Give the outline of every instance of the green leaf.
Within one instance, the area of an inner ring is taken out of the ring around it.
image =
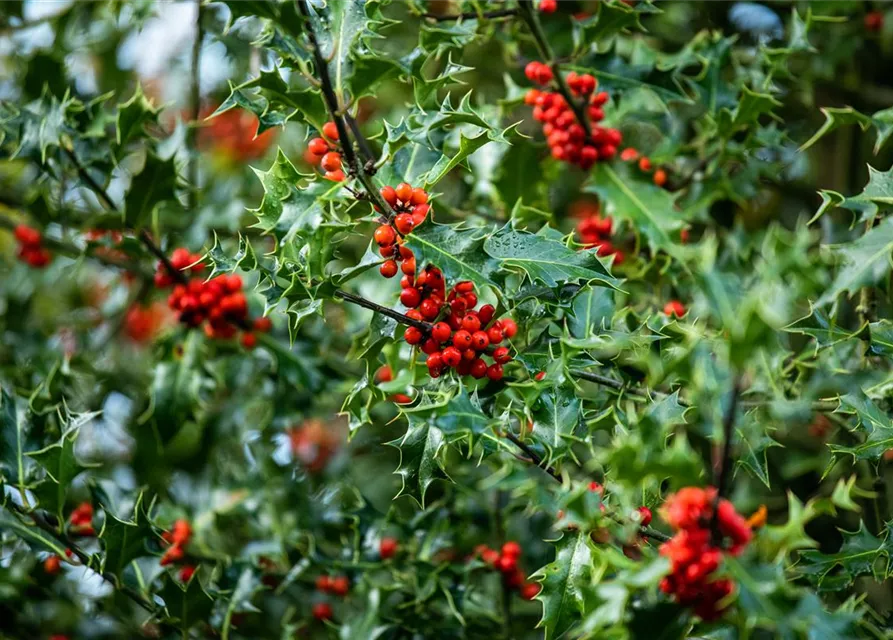
[[[877,155],[893,134],[893,107],[876,112],[871,116],[871,120],[877,130],[877,138],[874,149],[874,154]]]
[[[25,422],[19,420],[14,399],[7,390],[7,386],[3,384],[0,388],[0,430],[3,434],[0,438],[0,471],[4,480],[14,480],[19,483],[24,483],[24,465],[23,458],[24,434]]]
[[[466,158],[489,142],[491,138],[485,130],[472,137],[466,137],[464,133],[460,132],[459,150],[452,156],[444,154],[425,175],[423,181],[425,190],[429,190],[441,180],[454,168],[463,162]]]
[[[888,208],[893,202],[893,168],[885,172],[877,170],[869,166],[869,181],[862,193],[852,197],[846,197],[837,192],[829,190],[823,190],[819,192],[822,199],[822,204],[810,221],[810,225],[824,214],[827,210],[833,207],[840,207],[848,209],[858,214],[857,222],[864,222],[877,217],[880,208]]]
[[[543,615],[537,627],[544,628],[546,640],[560,637],[578,623],[586,612],[586,603],[593,579],[592,568],[592,552],[591,543],[587,532],[579,532],[574,535],[566,535],[556,543],[556,556],[554,561],[540,569],[531,577],[542,584],[542,589],[537,598],[543,605]]]
[[[530,437],[545,449],[549,463],[564,456],[568,452],[572,438],[580,422],[582,414],[582,402],[575,394],[573,388],[569,386],[550,388],[541,395],[532,416],[533,420],[533,427]]]
[[[745,85],[742,89],[742,96],[732,116],[732,124],[734,128],[746,126],[758,121],[759,117],[766,113],[770,113],[774,107],[782,106],[782,103],[769,94],[754,92]]]
[[[610,328],[615,309],[614,290],[602,287],[584,286],[574,297],[572,303],[572,314],[567,320],[568,329],[574,338],[582,339],[590,337]]]
[[[157,121],[157,117],[160,112],[160,108],[154,106],[146,97],[138,83],[133,95],[126,103],[120,104],[116,113],[116,139],[118,147],[123,147],[132,140],[143,134],[146,125]]]
[[[833,301],[840,295],[844,293],[852,294],[862,287],[874,285],[889,273],[891,266],[890,262],[893,249],[893,218],[887,218],[853,242],[830,246],[830,250],[839,260],[841,265],[834,280],[817,303],[818,307]]]
[[[124,219],[127,226],[137,228],[145,226],[149,221],[155,208],[161,203],[176,200],[175,187],[177,183],[177,172],[173,158],[163,160],[150,151],[146,157],[145,164],[141,172],[134,177],[124,200]]]
[[[398,449],[400,453],[400,463],[395,473],[402,478],[402,487],[396,497],[409,496],[424,509],[427,490],[434,481],[440,479],[448,479],[439,456],[446,443],[443,432],[436,426],[436,418],[419,419],[408,413],[409,425],[406,432],[402,438],[386,443]]]
[[[616,281],[598,258],[595,250],[573,250],[563,243],[548,238],[543,235],[515,230],[507,225],[486,239],[484,246],[486,253],[500,263],[502,269],[524,273],[532,282],[541,282],[549,287],[556,287],[567,283],[584,282],[598,282],[611,287]]]
[[[859,528],[853,532],[841,531],[843,542],[837,553],[827,554],[812,550],[802,551],[796,568],[798,572],[816,586],[820,592],[827,591],[839,591],[852,585],[856,577],[872,574],[877,582],[884,582],[891,574],[891,552],[893,552],[893,542],[890,538],[892,523],[887,524],[880,538],[874,536],[865,527],[861,520]]]
[[[212,612],[214,601],[201,585],[200,581],[195,577],[182,586],[169,576],[159,594],[164,601],[168,616],[167,621],[176,624],[184,633],[185,638],[187,631],[197,624],[208,621]]]
[[[815,339],[817,348],[820,347],[824,348],[853,338],[860,333],[860,328],[854,331],[837,326],[832,319],[819,309],[813,308],[810,314],[788,325],[784,330],[788,332],[811,336]]]
[[[64,434],[58,442],[38,451],[30,452],[26,454],[37,462],[46,472],[50,482],[46,490],[39,492],[40,498],[40,507],[54,513],[62,520],[62,513],[66,500],[67,491],[74,478],[89,467],[80,464],[77,460],[74,453],[74,444],[79,433],[79,429],[73,429]]]
[[[102,563],[102,571],[112,573],[120,579],[124,571],[132,561],[138,558],[150,555],[146,545],[147,540],[154,534],[142,505],[143,497],[142,492],[138,497],[134,506],[132,521],[122,521],[113,515],[107,505],[103,505],[105,516],[103,527],[99,535],[99,539],[105,551],[105,556]]]
[[[685,225],[685,221],[682,215],[676,211],[673,198],[667,191],[647,182],[632,179],[627,175],[620,176],[612,165],[600,164],[595,169],[584,191],[595,193],[609,206],[609,212],[617,218],[629,221],[634,229],[643,234],[652,250],[663,250],[673,257],[683,261],[683,248],[673,240]]]
[[[821,128],[807,141],[800,147],[799,151],[802,152],[814,145],[819,140],[827,134],[841,126],[855,124],[859,126],[863,132],[872,124],[872,119],[850,107],[838,108],[829,107],[820,109],[825,117],[825,121]]]
[[[893,357],[893,323],[887,320],[881,320],[877,322],[870,323],[869,327],[870,333],[870,349],[873,354],[889,357]]]
[[[492,279],[496,266],[484,251],[484,245],[487,234],[485,230],[465,228],[459,225],[443,225],[428,221],[413,230],[405,239],[405,245],[414,252],[417,269],[423,268],[430,263],[441,269],[448,281],[470,280],[480,287],[485,288],[495,286]]]
[[[829,443],[829,447],[834,454],[843,453],[852,455],[856,459],[878,460],[885,452],[893,447],[893,423],[888,415],[882,411],[874,402],[861,392],[854,392],[841,397],[841,409],[856,413],[857,427],[852,431],[865,433],[866,437],[865,441],[853,446],[848,446]]]
[[[0,530],[7,530],[11,531],[20,538],[36,551],[49,551],[59,556],[64,558],[66,546],[48,533],[35,525],[27,525],[20,520],[4,508],[0,508]]]

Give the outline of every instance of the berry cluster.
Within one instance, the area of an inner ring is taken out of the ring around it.
[[[42,235],[40,231],[26,225],[20,224],[15,227],[14,235],[19,244],[18,256],[22,261],[35,268],[44,268],[51,262],[52,258],[51,254],[42,246]]]
[[[72,512],[69,521],[69,533],[73,535],[82,536],[95,536],[95,531],[92,522],[94,514],[94,510],[91,503],[87,502],[83,502]]]
[[[198,129],[198,146],[202,149],[212,148],[216,151],[233,160],[249,160],[262,157],[275,139],[277,129],[269,129],[257,135],[260,122],[256,115],[243,109],[231,109],[207,120],[216,110],[216,107],[204,107],[199,114],[199,121],[207,121],[207,125]],[[187,120],[192,116],[186,116]]]
[[[165,566],[182,563],[186,556],[186,547],[191,539],[192,535],[192,530],[190,524],[185,519],[178,519],[174,523],[171,531],[165,531],[162,535],[162,540],[169,545],[162,557],[160,561],[160,566]],[[181,581],[186,582],[191,578],[195,571],[195,566],[187,564],[183,564],[179,573]]]
[[[591,136],[587,137],[585,129],[577,119],[572,107],[560,92],[532,89],[525,95],[525,103],[533,108],[533,117],[543,124],[543,131],[554,158],[576,165],[585,170],[590,168],[598,161],[610,160],[615,156],[623,136],[618,129],[602,127],[594,124],[604,119],[604,106],[609,99],[607,92],[595,92],[597,81],[592,75],[571,73],[566,78],[569,87],[574,95],[588,98],[587,114],[592,126]],[[550,84],[554,78],[552,68],[534,60],[525,67],[525,75],[531,81],[544,86]]]
[[[637,162],[638,169],[645,173],[653,173],[652,179],[655,185],[659,187],[665,187],[668,177],[666,171],[661,168],[654,169],[651,161],[647,156],[641,155],[635,148],[629,147],[622,151],[620,157],[622,161],[629,162]]]
[[[312,138],[308,144],[308,152],[307,159],[313,164],[319,163],[326,179],[336,182],[341,182],[345,180],[345,175],[342,168],[342,157],[334,143],[340,139],[337,127],[334,122],[327,122],[322,129],[323,137]]]
[[[623,251],[615,247],[610,240],[613,228],[613,219],[609,216],[601,216],[597,204],[593,211],[589,211],[581,217],[576,229],[585,248],[597,248],[598,256],[607,256],[614,255],[614,265],[623,264],[625,257]]]
[[[662,510],[663,518],[677,531],[672,539],[661,546],[660,553],[670,559],[672,572],[661,581],[660,588],[682,606],[691,607],[698,616],[707,621],[717,619],[725,611],[722,602],[732,593],[734,586],[730,579],[713,577],[721,563],[724,552],[733,555],[740,554],[753,535],[747,522],[727,499],[718,502],[717,522],[718,530],[730,543],[727,549],[714,545],[713,534],[711,527],[717,494],[716,489],[711,487],[707,489],[688,487],[669,497]]]
[[[206,281],[196,276],[184,284],[176,284],[168,299],[168,306],[178,313],[178,321],[190,327],[197,327],[204,323],[204,332],[210,338],[231,339],[241,327],[244,331],[241,342],[245,348],[253,348],[257,343],[253,331],[267,332],[271,329],[271,321],[266,318],[257,318],[252,325],[248,320],[247,298],[242,290],[243,282],[239,275],[221,275]],[[190,253],[187,249],[177,248],[170,258],[171,267],[180,272],[187,270],[197,274],[204,269],[200,255]],[[173,276],[161,261],[155,275],[155,284],[159,289],[173,285]]]
[[[331,577],[327,575],[320,575],[316,580],[315,585],[317,590],[323,593],[328,593],[342,597],[346,596],[350,589],[350,583],[348,578],[344,576]]]
[[[428,355],[426,363],[431,378],[437,378],[450,368],[454,368],[459,375],[470,375],[477,379],[486,377],[495,382],[503,378],[503,365],[512,360],[508,346],[497,346],[505,339],[511,339],[517,332],[517,325],[510,319],[494,320],[495,308],[487,303],[476,310],[477,300],[472,281],[463,281],[456,284],[447,297],[448,312],[444,319],[433,325],[429,334],[415,327],[407,327],[403,337],[409,345],[421,345],[421,350]],[[427,301],[433,300],[431,308],[436,310],[434,317],[438,316],[444,304],[435,292]],[[410,310],[407,315],[416,319],[434,319],[427,316],[422,305],[417,309]],[[406,304],[403,293],[418,290],[405,288],[400,299]],[[490,365],[482,358],[489,354],[493,361]]]
[[[525,574],[518,566],[518,562],[522,553],[522,547],[516,542],[511,541],[505,543],[499,551],[492,549],[485,545],[479,545],[475,550],[484,562],[499,571],[502,575],[505,587],[518,590],[521,597],[526,600],[533,600],[539,593],[542,586],[538,583],[525,581]]]
[[[380,189],[380,195],[394,211],[395,215],[389,224],[382,224],[376,229],[373,235],[382,256],[389,259],[380,266],[380,274],[387,278],[394,277],[400,269],[406,276],[412,277],[415,273],[415,262],[413,252],[402,245],[403,237],[424,221],[431,209],[428,193],[420,187],[414,188],[407,183],[400,183],[397,187],[385,186]],[[398,261],[402,263],[398,269]]]

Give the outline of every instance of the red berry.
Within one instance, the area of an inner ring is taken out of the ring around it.
[[[399,184],[395,189],[398,199],[405,204],[407,204],[411,202],[413,191],[412,186],[405,182]]]
[[[518,543],[513,541],[510,541],[505,543],[502,547],[501,552],[503,556],[509,556],[519,558],[522,551],[521,547]]]
[[[341,157],[340,153],[332,151],[325,154],[321,160],[321,167],[326,171],[333,172],[341,169]]]
[[[349,592],[350,584],[346,576],[338,576],[331,581],[331,590],[333,594],[344,597]]]
[[[462,359],[462,355],[458,349],[454,346],[450,346],[443,350],[442,355],[443,364],[450,367],[454,367],[458,366]]]
[[[540,0],[539,7],[539,11],[543,13],[548,14],[554,13],[557,9],[558,4],[556,0]]]
[[[533,600],[539,593],[541,589],[541,585],[537,583],[524,583],[520,589],[520,593],[521,597],[525,600]]]
[[[511,556],[502,554],[499,558],[496,564],[496,568],[503,573],[513,573],[517,566],[517,556]]]
[[[462,320],[462,328],[469,332],[473,333],[479,330],[481,326],[481,322],[478,316],[472,312],[464,316]]]
[[[406,288],[401,291],[400,300],[403,305],[409,308],[414,308],[418,306],[421,301],[421,295],[417,288]]]
[[[429,355],[440,352],[440,344],[436,340],[432,338],[428,338],[422,345],[422,352]]]
[[[652,519],[652,512],[648,507],[642,506],[637,509],[640,515],[640,524],[643,526],[647,526],[651,523]]]
[[[505,364],[511,360],[511,356],[508,347],[499,347],[493,351],[492,356],[495,362],[499,364]]]
[[[667,302],[663,310],[665,315],[669,317],[681,317],[685,315],[686,311],[685,307],[680,301],[676,300],[672,300]]]
[[[517,332],[517,325],[511,318],[506,318],[501,320],[504,336],[510,339],[515,336]]]
[[[482,331],[477,331],[472,334],[472,345],[475,350],[479,351],[483,351],[488,347],[490,343],[489,338],[486,332]]]
[[[241,342],[242,346],[247,349],[252,349],[256,346],[257,340],[255,334],[248,332],[242,333]]]
[[[395,538],[389,537],[383,537],[379,544],[379,554],[381,559],[389,559],[395,555],[399,547],[398,542]]]
[[[327,603],[316,603],[312,609],[312,614],[315,619],[322,621],[332,620],[333,615],[333,611],[331,606]]]
[[[407,327],[404,333],[404,338],[407,343],[411,345],[415,345],[420,343],[423,337],[422,331],[415,327]]]
[[[649,158],[644,156],[639,159],[638,166],[640,170],[645,172],[650,171],[652,167],[651,162]]]
[[[390,366],[386,365],[382,365],[375,373],[375,380],[380,383],[383,382],[390,382],[393,378],[393,372]]]
[[[41,233],[36,229],[20,224],[15,227],[14,235],[20,244],[31,247],[36,247],[40,245],[41,241]]]
[[[433,326],[431,334],[434,339],[440,343],[446,342],[449,339],[452,332],[450,326],[444,322],[438,322]]]
[[[58,574],[61,569],[61,558],[57,555],[52,555],[44,560],[43,567],[44,571],[49,575],[54,575]]]
[[[401,270],[404,274],[409,275],[414,275],[416,270],[416,264],[414,258],[405,258],[401,266]]]
[[[260,317],[254,320],[253,325],[254,330],[258,332],[265,333],[269,332],[272,328],[272,322],[270,318],[266,317]]]
[[[501,380],[504,374],[502,365],[497,363],[489,366],[487,372],[487,376],[490,380],[497,381]]]
[[[480,358],[476,358],[471,364],[470,374],[476,379],[480,379],[486,376],[488,368],[488,366],[484,360]]]
[[[864,25],[866,30],[874,32],[880,31],[883,28],[884,16],[881,11],[871,11],[864,16]]]
[[[322,131],[323,135],[332,140],[339,140],[339,135],[338,128],[335,122],[330,121],[324,124]]]
[[[374,241],[380,246],[392,245],[396,239],[396,234],[393,228],[389,225],[380,225],[374,232],[373,237]]]
[[[430,297],[421,302],[419,309],[425,319],[432,320],[437,317],[440,311],[440,306]]]
[[[394,225],[399,233],[403,235],[409,234],[412,230],[414,226],[413,217],[411,214],[405,213],[401,213],[394,217]]]
[[[317,137],[310,140],[308,144],[308,150],[314,155],[318,156],[322,156],[326,154],[329,150],[329,145],[323,138]]]
[[[380,189],[380,194],[385,201],[392,207],[396,205],[397,201],[397,196],[396,192],[394,188],[390,186],[385,186]]]
[[[404,394],[397,393],[399,394],[394,394],[390,396],[390,400],[397,404],[408,404],[412,402],[412,398]]]
[[[472,335],[468,330],[463,329],[456,332],[453,336],[453,345],[460,349],[464,350],[470,347],[472,343]]]
[[[343,182],[345,179],[345,173],[339,169],[334,171],[327,171],[324,175],[325,179],[335,182]]]
[[[495,314],[495,308],[489,304],[484,304],[478,311],[478,317],[482,325],[485,326],[489,324]]]
[[[424,189],[420,188],[414,188],[411,193],[410,201],[412,205],[416,206],[426,204],[428,201],[428,194]]]
[[[487,332],[489,343],[494,345],[498,344],[502,341],[503,337],[503,333],[501,328],[495,326],[490,328]]]
[[[653,176],[653,181],[655,185],[659,187],[663,187],[666,183],[667,179],[667,175],[664,169],[657,169]]]
[[[388,260],[379,267],[380,274],[386,278],[391,278],[395,276],[398,271],[398,267],[397,263],[393,260]]]
[[[626,162],[635,161],[638,157],[638,152],[635,148],[629,147],[622,151],[621,156],[621,160]]]
[[[438,351],[430,354],[426,360],[426,365],[428,369],[441,369],[444,365],[442,356],[442,352]]]
[[[181,582],[189,582],[196,570],[196,567],[191,565],[186,565],[181,568],[179,572],[179,578]]]
[[[321,575],[316,578],[315,585],[317,590],[325,593],[330,591],[332,587],[332,580],[329,576],[325,575]]]

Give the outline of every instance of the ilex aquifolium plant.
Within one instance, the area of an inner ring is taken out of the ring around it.
[[[102,0],[49,7],[0,2],[0,181],[0,534],[2,585],[0,636],[19,638],[618,638],[885,638],[893,612],[890,602],[893,456],[890,146],[893,99],[890,20],[884,5],[648,2],[291,0],[122,3]]]

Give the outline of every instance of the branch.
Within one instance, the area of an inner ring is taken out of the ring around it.
[[[554,81],[559,91],[573,111],[578,121],[583,128],[587,139],[591,138],[591,128],[587,118],[577,99],[573,95],[566,84],[561,72],[560,65],[556,58],[540,25],[531,0],[519,0],[519,14],[525,22],[534,38],[538,49],[545,62],[549,65],[553,72]]]
[[[37,527],[50,535],[74,554],[84,566],[90,568],[116,589],[152,615],[157,616],[159,612],[153,603],[119,580],[113,573],[93,569],[90,556],[63,533],[59,532],[47,519],[44,515],[37,511],[28,511],[15,503],[8,500],[2,505],[21,518],[29,518]],[[175,629],[169,625],[162,623],[170,629]]]
[[[203,18],[202,0],[196,0],[195,38],[192,46],[191,61],[190,114],[191,124],[188,130],[187,140],[188,160],[187,171],[189,183],[188,198],[188,207],[191,213],[196,209],[197,203],[199,162],[196,153],[197,122],[199,118],[201,97],[200,92],[200,73],[201,51],[203,40],[202,18]]]
[[[376,159],[367,140],[360,130],[359,126],[354,117],[348,113],[344,113],[344,118],[355,138],[361,153],[364,156],[365,162],[362,169],[367,175],[373,175],[376,171]]]
[[[507,430],[504,432],[506,437],[529,457],[534,465],[540,468],[548,474],[559,483],[563,483],[562,477],[551,467],[545,464],[540,456],[510,431]]]
[[[479,13],[473,12],[468,12],[456,14],[451,14],[439,15],[428,12],[420,14],[420,17],[440,22],[444,21],[468,19],[489,19],[514,16],[518,14],[518,8],[511,8]]]
[[[722,534],[719,529],[719,521],[718,514],[720,501],[724,498],[728,490],[728,483],[731,465],[731,445],[735,420],[741,388],[741,379],[736,375],[732,388],[730,401],[723,422],[723,447],[715,484],[717,490],[711,522],[711,528],[714,544],[718,547],[722,540]]]
[[[321,84],[321,89],[328,112],[337,129],[343,152],[351,171],[362,183],[368,193],[369,197],[383,214],[390,219],[394,214],[390,206],[381,198],[380,194],[371,182],[363,167],[359,163],[354,151],[348,131],[341,113],[341,108],[332,84],[327,63],[323,55],[312,24],[310,11],[307,0],[295,0],[298,10],[306,20],[306,33],[311,46],[312,53]]]
[[[118,213],[119,209],[107,192],[89,173],[75,154],[73,149],[66,145],[62,147],[76,168],[79,176],[111,212]],[[154,242],[150,235],[144,230],[140,230],[138,234],[139,239],[154,256],[159,259],[173,278],[180,284],[187,284],[187,279],[184,274],[173,266],[169,259],[164,253]]]
[[[416,328],[426,333],[430,332],[432,328],[431,324],[426,322],[417,320],[406,315],[393,310],[385,306],[373,302],[369,300],[341,290],[335,290],[334,295],[348,302],[374,311],[391,318],[399,322]]]

